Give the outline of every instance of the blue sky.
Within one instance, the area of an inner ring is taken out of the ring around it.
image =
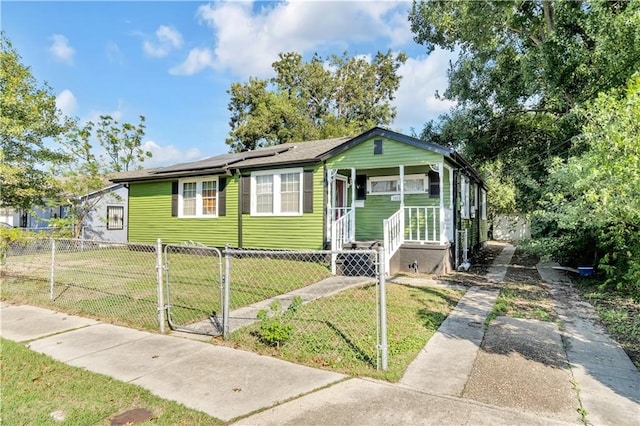
[[[407,18],[411,3],[386,1],[209,2],[121,1],[104,2],[10,1],[1,1],[1,26],[36,79],[49,84],[62,111],[83,121],[96,120],[100,114],[109,114],[122,122],[137,123],[139,114],[147,117],[145,147],[155,155],[145,166],[155,166],[195,160],[228,152],[228,147],[224,141],[229,131],[228,90],[232,82],[245,82],[251,76],[265,78],[271,76],[271,67],[279,52],[295,51],[308,58],[316,52],[323,56],[346,51],[351,55],[373,56],[377,51],[404,51],[410,59],[399,71],[403,78],[394,103],[398,113],[392,129],[408,133],[412,127],[419,131],[425,122],[448,110],[452,104],[435,99],[434,91],[444,92],[449,61],[455,59],[454,54],[437,50],[427,57],[425,48],[413,42]]]

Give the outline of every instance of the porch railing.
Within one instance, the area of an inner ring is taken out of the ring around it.
[[[383,237],[385,260],[385,270],[388,274],[390,270],[390,260],[404,242],[405,226],[405,216],[402,208],[387,219],[383,220]]]
[[[440,232],[440,218],[441,212],[440,207],[410,206],[405,206],[383,221],[383,231],[386,272],[390,271],[390,260],[404,242],[409,242],[432,243],[442,242],[443,238],[447,238],[447,233]]]
[[[355,210],[353,209],[339,208],[341,209],[334,209],[334,217],[339,217],[331,223],[331,248],[333,253],[332,256],[332,273],[336,274],[336,264],[337,256],[335,252],[343,250],[344,244],[355,240]]]
[[[405,241],[418,242],[441,242],[441,236],[438,230],[440,222],[440,207],[410,206],[404,208],[405,213],[406,233]]]

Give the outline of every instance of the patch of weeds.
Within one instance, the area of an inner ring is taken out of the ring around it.
[[[601,283],[592,278],[577,280],[577,288],[583,298],[593,305],[607,331],[620,345],[627,354],[636,367],[640,369],[640,303],[631,297],[611,291],[602,288]]]
[[[293,325],[288,322],[303,304],[303,299],[299,296],[295,296],[288,308],[282,314],[281,310],[282,308],[280,300],[274,300],[270,305],[269,311],[263,309],[258,312],[257,316],[260,321],[259,337],[266,343],[279,349],[281,344],[291,339],[294,329]]]
[[[581,416],[581,420],[584,424],[588,424],[587,421],[586,416],[587,418],[588,413],[583,407],[579,407],[578,409],[577,407],[577,411],[580,415]]]

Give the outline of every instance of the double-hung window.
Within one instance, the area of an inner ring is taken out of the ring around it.
[[[217,207],[218,195],[218,178],[207,177],[198,179],[185,179],[179,181],[179,205],[178,216],[183,218],[198,217],[217,217],[218,213]]]
[[[291,215],[302,215],[302,204],[303,196],[302,192],[303,170],[297,168],[274,171],[263,171],[253,172],[251,178],[252,191],[251,206],[251,215],[278,215],[282,216]]]

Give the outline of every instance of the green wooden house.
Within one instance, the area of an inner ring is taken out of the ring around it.
[[[248,152],[226,154],[199,161],[157,169],[113,182],[128,183],[128,239],[132,242],[153,242],[160,237],[165,244],[193,241],[220,248],[229,242],[233,247],[275,249],[340,249],[384,245],[389,271],[408,270],[431,273],[444,273],[462,261],[466,235],[466,245],[471,251],[487,240],[486,187],[478,173],[456,151],[388,130],[376,127],[358,136],[284,144]]]

